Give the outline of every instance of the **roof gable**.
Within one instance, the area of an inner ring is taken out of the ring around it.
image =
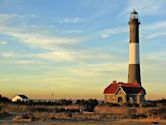
[[[113,94],[118,90],[119,86],[120,85],[116,83],[112,83],[104,90],[104,94]]]
[[[20,96],[21,98],[28,99],[28,97],[24,95],[17,95]]]
[[[119,87],[115,93],[115,94],[119,94],[117,95],[122,94],[126,94],[126,93],[123,89],[122,87]]]

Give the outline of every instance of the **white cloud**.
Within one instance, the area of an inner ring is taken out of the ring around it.
[[[10,25],[11,28],[11,25],[15,25],[15,28],[17,25],[24,24],[25,20],[36,18],[39,16],[35,15],[31,14],[33,15],[25,15],[11,14],[0,13],[0,17],[1,21],[0,19],[0,25],[5,26]]]
[[[31,46],[43,48],[48,49],[54,49],[58,46],[62,46],[71,45],[79,42],[82,40],[79,38],[68,37],[62,36],[58,36],[50,34],[49,33],[44,31],[45,30],[36,30],[30,29],[30,30],[22,28],[14,28],[4,27],[0,27],[0,31],[4,34],[12,37]]]
[[[56,26],[50,25],[44,25],[40,24],[34,25],[27,25],[24,21],[30,18],[35,18],[38,16],[34,15],[26,15],[8,14],[0,14],[0,19],[1,17],[0,24],[0,30],[1,34],[6,35],[9,37],[14,38],[16,42],[17,41],[25,43],[31,46],[32,47],[39,47],[45,49],[56,49],[57,46],[59,48],[63,46],[68,46],[79,43],[80,42],[84,40],[85,38],[82,37],[77,35],[73,36],[75,35],[70,36],[65,34],[74,33],[79,33],[83,32],[80,30],[76,30],[72,29],[73,30],[67,29],[68,30],[62,30],[56,29]],[[66,18],[64,21],[64,23],[78,23],[83,21],[83,20],[76,17],[74,18]],[[60,35],[59,31],[61,32],[63,31],[63,34]]]
[[[158,33],[154,33],[150,35],[146,38],[151,39],[158,37],[160,37],[164,36],[165,37],[166,36],[166,32],[160,32]]]
[[[166,25],[166,21],[161,21],[153,23],[149,24],[144,25],[146,24],[144,24],[141,28],[142,35],[141,33],[142,36],[143,34],[143,38],[148,39],[158,38],[159,37],[160,38],[165,37],[166,33],[166,28],[165,30]]]
[[[66,30],[67,33],[83,33],[83,31],[81,30]]]
[[[5,41],[0,41],[0,45],[6,45],[8,43]]]
[[[81,23],[85,21],[77,17],[73,17],[75,18],[66,18],[64,19],[59,21],[59,23],[72,23],[70,24]]]
[[[34,25],[30,25],[26,23],[20,23],[20,27],[28,29],[48,29],[46,30],[51,29],[53,29],[58,28],[54,25],[42,25],[44,24],[40,25],[38,24]]]
[[[102,38],[107,38],[112,36],[113,35],[114,35],[122,33],[128,32],[128,29],[125,27],[118,27],[114,28],[104,29],[105,30],[101,31],[101,33],[100,33]]]
[[[119,60],[118,55],[121,53],[118,51],[108,51],[103,49],[93,48],[93,51],[92,49],[80,50],[79,51],[75,50],[65,50],[63,49],[55,50],[43,53],[35,54],[28,55],[34,58],[44,59],[47,60],[55,62],[64,62],[68,61],[70,62],[74,62],[78,64],[82,63],[86,63],[87,64],[91,62],[91,63],[96,62],[100,63],[107,62],[115,62],[120,60],[121,62],[125,61],[124,58],[120,58]]]
[[[44,48],[49,48],[47,49],[51,48],[52,49],[57,46],[64,45],[70,45],[79,41],[79,39],[73,38],[68,38],[56,36],[51,36],[48,34],[32,33],[27,33],[29,32],[23,33],[14,33],[14,32],[10,34],[11,36],[15,37],[19,40],[23,42],[27,43],[33,46],[36,46]]]
[[[152,30],[158,30],[162,31],[165,30],[166,25],[166,21],[159,21],[154,23],[148,24],[144,24],[142,27],[143,30],[147,30],[144,32],[149,31],[150,32]]]
[[[6,58],[12,58],[16,57],[16,54],[12,52],[0,52],[0,56]]]
[[[14,62],[13,63],[21,65],[31,65],[38,64],[42,64],[42,63],[38,61],[37,63],[37,61],[29,60],[17,60]]]
[[[72,53],[68,52],[46,52],[48,53],[39,54],[35,54],[32,56],[39,58],[48,60],[57,61],[57,62],[62,61],[62,62],[65,61],[72,61],[74,59],[74,55],[73,57]]]

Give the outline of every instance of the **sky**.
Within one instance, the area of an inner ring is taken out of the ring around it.
[[[0,93],[4,96],[12,97],[17,94],[24,94],[31,98],[43,98],[56,99],[63,98],[72,99],[91,98],[104,99],[103,90],[114,80],[122,82],[127,82],[128,70],[129,40],[129,27],[128,22],[130,17],[130,13],[134,8],[139,14],[139,19],[141,23],[140,28],[140,46],[141,74],[142,84],[146,91],[147,92],[146,99],[160,99],[166,97],[166,67],[166,8],[166,0],[79,0],[0,0]]]

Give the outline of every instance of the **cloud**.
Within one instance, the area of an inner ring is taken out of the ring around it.
[[[16,27],[21,24],[24,24],[25,22],[25,21],[33,19],[39,17],[36,15],[31,14],[33,15],[24,15],[12,14],[0,13],[0,19],[1,17],[0,24],[0,25],[5,26],[9,26],[10,24],[10,27],[15,26]]]
[[[166,32],[161,32],[157,33],[154,33],[148,36],[148,37],[146,38],[151,39],[159,37],[163,37],[161,36],[165,37],[166,36]]]
[[[0,19],[1,17],[0,24],[0,31],[2,35],[5,35],[11,38],[15,39],[15,41],[23,42],[32,47],[39,47],[45,49],[54,49],[57,47],[68,46],[79,43],[80,42],[84,40],[84,38],[80,36],[72,35],[73,36],[66,35],[68,34],[80,33],[83,31],[79,30],[75,30],[73,29],[71,30],[69,29],[65,30],[61,30],[57,29],[55,25],[48,25],[38,24],[34,25],[30,24],[26,24],[26,20],[30,19],[30,20],[37,17],[36,15],[26,15],[8,14],[0,14]],[[65,22],[68,23],[76,23],[81,21],[81,19],[77,18],[73,18],[69,19],[65,19]],[[59,31],[63,32],[63,34],[60,34]]]
[[[42,25],[36,24],[37,25],[32,25],[25,23],[20,23],[20,27],[28,29],[45,29],[43,30],[47,29],[46,30],[51,29],[55,29],[58,28],[54,25],[48,25],[40,24]]]
[[[0,52],[0,56],[4,58],[12,58],[16,57],[16,54],[12,52]]]
[[[121,72],[125,71],[127,66],[128,66],[127,63],[128,62],[115,63],[117,62],[113,62],[107,63],[109,62],[101,64],[100,63],[98,64],[90,64],[84,65],[70,69],[70,71],[71,71],[76,74],[79,74],[80,76],[83,75],[89,76],[89,77],[98,75],[99,77],[102,73],[104,75],[110,73],[111,76],[111,73],[118,72],[120,73]]]
[[[5,41],[0,41],[0,45],[6,45],[8,43]]]
[[[165,21],[160,21],[149,24],[144,24],[142,28],[149,31],[150,32],[152,30],[165,30],[166,25],[166,21],[164,20]]]
[[[142,37],[148,40],[149,38],[150,40],[156,38],[161,38],[165,37],[166,33],[165,26],[166,28],[166,21],[160,21],[153,23],[149,24],[145,24],[141,27],[142,29],[141,33],[142,32],[141,36],[142,35],[144,36]]]
[[[19,41],[24,42],[32,46],[40,47],[42,48],[53,49],[54,47],[66,45],[73,45],[71,44],[76,43],[80,41],[79,39],[75,38],[70,38],[57,36],[53,36],[48,34],[32,33],[27,33],[29,32],[23,33],[16,33],[12,32],[14,33],[10,33],[11,36],[17,38]]]
[[[81,23],[85,21],[77,17],[72,17],[74,18],[64,18],[64,19],[59,21],[59,23],[68,23],[72,24]]]
[[[69,62],[73,63],[72,62],[79,64],[97,63],[112,62],[121,61],[121,62],[125,61],[124,58],[118,58],[118,55],[122,54],[121,51],[115,51],[114,49],[111,51],[106,50],[98,48],[94,48],[92,49],[88,49],[84,50],[80,49],[79,50],[75,49],[70,50],[64,49],[55,50],[51,50],[47,52],[42,53],[34,54],[29,55],[30,57],[47,60],[55,62],[59,62],[64,63]],[[124,51],[123,52],[124,54]]]
[[[125,27],[118,27],[114,28],[104,29],[104,30],[100,32],[102,38],[108,38],[114,35],[123,33],[128,32],[128,29]]]
[[[162,58],[165,57],[166,57],[166,53],[165,49],[163,50],[161,50],[157,52],[145,53],[143,57],[143,58],[146,62],[148,64],[155,64],[159,65],[160,63],[165,64],[166,62],[166,58]],[[153,66],[152,68],[154,68]]]
[[[64,32],[71,33],[78,33],[76,34],[80,33],[83,33],[83,31],[78,29],[79,30],[76,29],[74,30],[67,30]]]
[[[7,24],[10,22],[14,19],[18,19],[18,20],[22,17],[20,15],[12,14],[0,14],[0,19],[1,17],[0,24],[4,24],[2,25]]]
[[[69,37],[53,35],[49,33],[44,31],[45,30],[38,30],[19,28],[13,28],[5,27],[1,27],[0,29],[1,33],[2,33],[16,39],[21,42],[25,43],[33,47],[38,47],[46,49],[54,49],[58,46],[64,46],[71,45],[77,43],[78,43],[82,40],[79,38]]]
[[[63,52],[57,51],[55,52],[49,52],[41,54],[34,54],[33,56],[37,58],[49,60],[56,61],[56,62],[63,61],[61,62],[66,61],[72,61],[74,59],[74,55],[73,57],[72,53],[68,52]]]
[[[38,61],[28,60],[17,60],[14,62],[13,63],[21,65],[32,65],[30,66],[38,64],[39,65],[40,64],[44,64]]]

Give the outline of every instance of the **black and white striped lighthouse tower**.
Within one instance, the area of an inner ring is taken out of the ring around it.
[[[131,12],[129,24],[130,30],[130,35],[129,52],[129,66],[128,79],[128,83],[134,83],[136,82],[140,84],[141,86],[141,80],[140,69],[140,65],[139,48],[139,25],[140,23],[138,17],[138,13],[134,10],[135,11]]]

